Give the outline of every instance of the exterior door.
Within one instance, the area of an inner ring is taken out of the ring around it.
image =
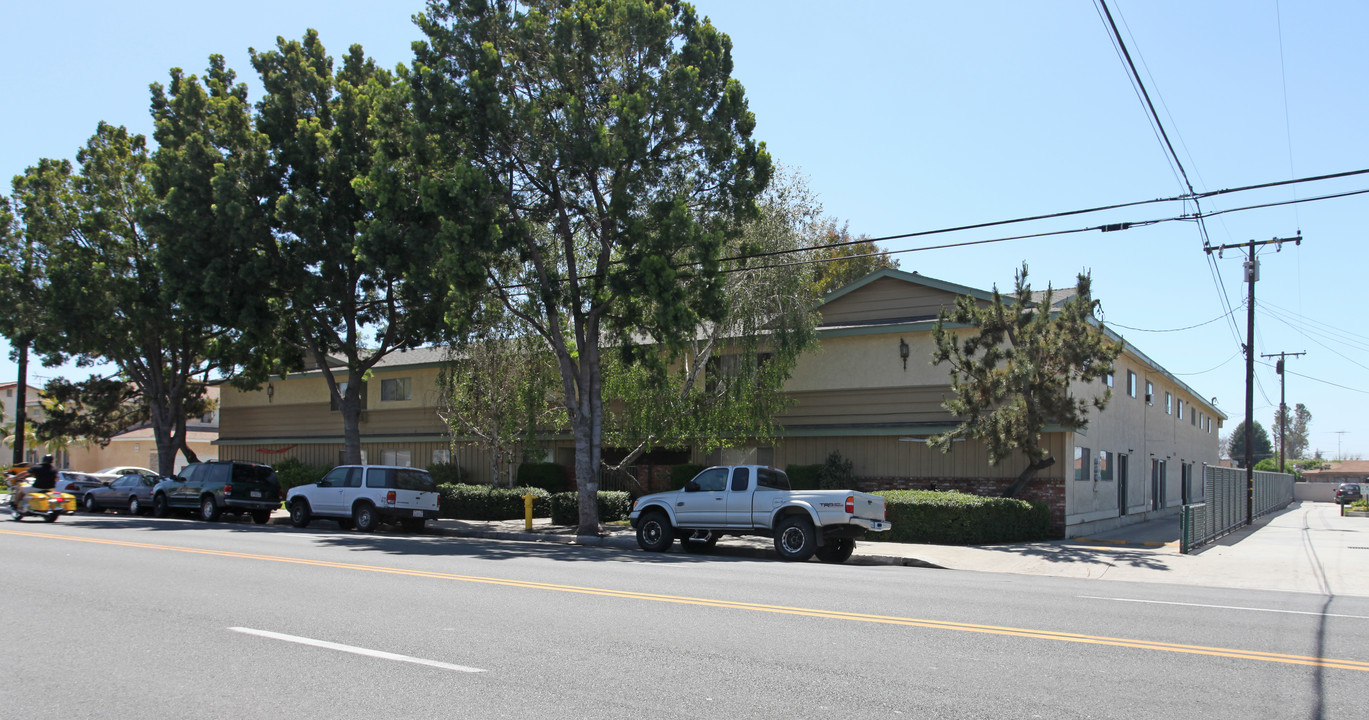
[[[733,470],[726,501],[726,525],[733,527],[752,527],[752,470],[748,467],[740,467]]]
[[[711,468],[701,473],[691,481],[697,488],[677,494],[675,512],[677,524],[684,527],[721,527],[725,523],[727,487],[729,478],[729,468]]]
[[[342,512],[342,498],[347,481],[349,475],[358,475],[360,471],[356,466],[349,467],[338,467],[329,472],[320,482],[316,491],[309,493],[313,511],[322,514],[337,514]]]
[[[1117,476],[1118,504],[1118,515],[1123,516],[1127,515],[1128,469],[1129,455],[1125,454],[1118,454]]]

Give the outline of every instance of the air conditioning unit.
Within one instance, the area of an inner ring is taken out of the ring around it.
[[[1145,394],[1144,399],[1147,404],[1151,404],[1153,402],[1152,395],[1150,394]]]

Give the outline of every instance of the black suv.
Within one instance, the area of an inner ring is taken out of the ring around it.
[[[1362,499],[1362,492],[1359,483],[1343,483],[1335,490],[1335,501],[1343,505],[1352,503]]]
[[[258,525],[268,522],[272,511],[281,506],[280,484],[275,472],[270,466],[234,461],[210,461],[189,464],[178,475],[163,479],[153,488],[152,497],[153,514],[157,517],[167,517],[173,509],[196,509],[201,518],[208,521],[217,520],[224,511],[239,516],[247,512]]]

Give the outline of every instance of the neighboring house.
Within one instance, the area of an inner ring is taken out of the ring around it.
[[[33,423],[41,421],[45,416],[40,400],[41,389],[26,385],[23,393],[17,392],[18,384],[13,382],[0,384],[0,402],[3,406],[3,413],[0,417],[0,427],[3,427],[5,436],[0,442],[0,460],[6,467],[13,461],[16,409],[22,401],[25,408],[27,436],[24,446],[24,462],[37,463],[44,454],[54,454],[55,464],[62,469],[70,467],[61,448],[49,448],[44,445],[32,442]]]
[[[1303,471],[1302,477],[1305,482],[1343,483],[1347,482],[1362,483],[1369,483],[1369,461],[1329,461],[1324,463],[1320,469]]]
[[[87,445],[78,441],[64,448],[32,447],[30,443],[25,442],[25,457],[28,462],[38,462],[43,454],[51,451],[58,467],[88,472],[115,466],[140,466],[156,470],[158,466],[158,455],[151,428],[143,426],[130,429],[113,437],[109,445],[103,448],[93,443]],[[188,424],[191,449],[203,460],[217,459],[217,449],[214,443],[218,436],[218,412],[214,411]],[[16,383],[0,384],[0,401],[4,405],[3,427],[13,429]],[[26,420],[31,424],[44,418],[39,388],[27,387]],[[7,463],[12,459],[13,447],[12,438],[6,437],[0,444],[0,459]],[[211,386],[208,390],[210,399],[217,399],[220,389]],[[175,466],[178,470],[186,464],[184,457],[178,453]]]
[[[76,444],[69,447],[70,467],[88,472],[115,466],[135,466],[159,470],[159,455],[150,425],[141,425],[114,436],[104,448],[94,444],[87,446]],[[218,460],[218,448],[214,443],[219,437],[219,413],[217,409],[187,422],[188,445],[200,461]],[[183,453],[177,452],[173,466],[178,471],[188,463]],[[219,386],[209,386],[206,391],[210,400],[217,400],[220,393]]]
[[[661,462],[752,463],[777,466],[819,464],[834,450],[853,462],[860,489],[954,489],[981,494],[1000,494],[1027,464],[1018,454],[992,467],[978,441],[956,442],[948,454],[927,448],[926,438],[955,426],[955,419],[941,405],[950,392],[949,368],[930,365],[934,344],[930,332],[939,310],[964,294],[989,303],[992,293],[886,268],[830,294],[820,307],[819,348],[801,358],[785,389],[795,404],[777,420],[782,429],[775,444],[749,444],[708,454],[692,451]],[[1093,411],[1083,432],[1048,427],[1042,444],[1058,462],[1037,475],[1023,495],[1050,505],[1056,527],[1070,536],[1176,511],[1202,493],[1202,466],[1219,462],[1219,433],[1226,415],[1128,342],[1111,378],[1113,398],[1104,412]],[[489,465],[473,442],[452,443],[444,423],[437,416],[437,381],[445,350],[423,349],[390,355],[376,366],[365,390],[361,434],[366,462],[421,466],[452,460],[479,481]],[[342,423],[318,371],[276,378],[255,392],[223,391],[219,456],[270,463],[289,456],[320,466],[341,463]],[[569,437],[548,441],[547,456],[568,467],[574,454]],[[639,467],[639,477],[653,488],[663,474]],[[1075,392],[1104,390],[1101,383]]]

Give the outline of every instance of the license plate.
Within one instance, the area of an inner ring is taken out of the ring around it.
[[[260,498],[262,495],[261,491],[250,491],[249,496],[253,498]]]
[[[414,510],[413,513],[414,517],[423,517],[423,511],[419,510]]]

